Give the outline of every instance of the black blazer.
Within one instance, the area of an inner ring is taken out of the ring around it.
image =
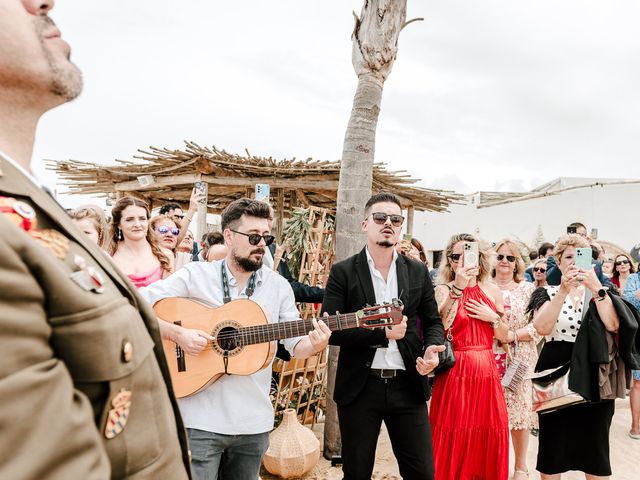
[[[409,318],[405,337],[397,342],[403,360],[417,399],[422,402],[428,400],[431,392],[427,377],[418,374],[415,365],[417,357],[423,354],[426,346],[444,344],[444,329],[439,315],[433,287],[428,270],[422,263],[399,254],[396,264],[399,297],[404,304],[404,314]],[[335,381],[334,399],[338,405],[346,405],[352,402],[364,388],[377,347],[388,347],[388,342],[384,328],[376,329],[353,328],[332,333],[329,344],[341,346]],[[324,297],[322,311],[330,314],[355,312],[367,305],[376,305],[376,298],[364,248],[360,253],[334,265],[331,270]],[[418,331],[418,319],[425,340],[421,340]]]

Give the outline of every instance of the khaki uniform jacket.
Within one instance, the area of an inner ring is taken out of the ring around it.
[[[155,316],[124,275],[118,271],[106,254],[77,229],[60,206],[13,165],[0,156],[0,196],[15,198],[36,210],[37,229],[55,233],[56,252],[13,223],[5,213],[0,213],[0,419],[0,479],[6,479],[171,479],[189,479],[189,460],[185,433],[171,385]],[[71,274],[91,266],[102,274],[104,291],[100,293],[82,287]]]

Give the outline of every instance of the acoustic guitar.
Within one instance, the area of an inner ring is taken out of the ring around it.
[[[313,328],[311,319],[275,323],[271,323],[268,312],[255,302],[248,299],[237,299],[219,307],[212,307],[200,301],[184,298],[164,298],[152,307],[160,319],[190,329],[197,329],[207,332],[214,338],[199,355],[187,355],[180,346],[171,340],[163,339],[163,346],[170,372],[175,393],[178,398],[188,397],[202,390],[225,374],[250,375],[270,365],[276,352],[277,340],[307,335]],[[392,303],[365,308],[354,313],[332,315],[322,319],[332,331],[354,328],[377,328],[401,323],[403,303],[395,299]]]

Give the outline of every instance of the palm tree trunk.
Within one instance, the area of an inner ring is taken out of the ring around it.
[[[345,135],[337,198],[336,233],[336,262],[345,259],[357,253],[364,243],[360,227],[363,217],[365,203],[371,195],[377,121],[379,116],[384,82],[391,71],[397,52],[397,42],[400,31],[406,24],[406,0],[365,0],[360,17],[355,16],[356,20],[353,35],[352,63],[359,80],[351,114]],[[327,386],[327,408],[324,432],[324,456],[329,459],[341,452],[341,444],[336,406],[333,400],[333,394],[339,347],[331,347],[329,354]]]

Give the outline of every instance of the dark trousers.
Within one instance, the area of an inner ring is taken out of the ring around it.
[[[401,476],[405,480],[434,480],[433,452],[427,404],[416,397],[405,376],[402,374],[391,379],[383,379],[374,376],[370,376],[363,390],[353,403],[338,407],[338,412],[342,444],[343,471],[345,480],[371,480],[375,459],[375,450],[382,422],[386,425],[394,454],[398,462]]]

